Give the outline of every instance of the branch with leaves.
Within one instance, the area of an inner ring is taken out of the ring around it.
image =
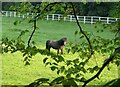
[[[71,1],[71,3],[73,10],[76,21],[77,24],[80,30],[80,31],[85,37],[89,45],[90,51],[92,56],[94,53],[90,40],[87,35],[86,35],[82,29],[82,27],[81,27],[77,18],[76,12],[75,9],[74,5]]]
[[[34,20],[34,28],[32,32],[28,41],[28,47],[30,47],[30,42],[32,38],[34,33],[35,33],[36,29],[36,19],[35,16],[33,22]]]
[[[112,53],[109,58],[104,62],[102,66],[97,73],[98,74],[96,74],[92,77],[84,82],[83,86],[81,87],[85,87],[88,83],[96,78],[99,78],[99,76],[104,69],[116,56],[116,55],[120,53],[120,47],[116,48],[114,52],[113,51],[113,55]]]
[[[44,12],[50,5],[54,6],[56,4],[60,4],[56,2],[53,3],[47,4],[43,10],[37,15],[35,16],[33,20],[34,24],[34,28],[31,34],[29,39],[28,40],[28,47],[30,47],[30,42],[32,38],[34,33],[35,33],[36,29],[36,21],[39,16],[43,13],[44,13]]]

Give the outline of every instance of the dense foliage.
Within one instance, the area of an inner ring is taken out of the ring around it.
[[[61,76],[55,78],[54,80],[50,82],[48,78],[40,78],[36,80],[28,86],[37,86],[46,83],[50,85],[61,84],[66,87],[66,85],[70,87],[71,86],[77,87],[80,82],[83,82],[83,87],[85,87],[87,84],[88,83],[94,79],[97,78],[99,79],[99,76],[100,74],[107,65],[111,62],[115,63],[118,67],[120,64],[120,53],[119,55],[120,49],[120,20],[110,26],[109,27],[112,32],[114,31],[115,32],[115,36],[112,38],[111,39],[103,38],[99,36],[94,36],[94,38],[92,38],[93,36],[88,32],[83,29],[82,28],[78,21],[76,17],[76,14],[80,14],[84,15],[84,11],[83,14],[78,11],[76,11],[79,6],[83,6],[85,7],[80,7],[85,9],[85,12],[88,12],[87,15],[96,15],[99,13],[103,16],[108,16],[108,14],[103,12],[104,11],[98,12],[100,11],[96,10],[96,12],[91,12],[94,7],[99,6],[95,9],[98,9],[101,8],[101,4],[104,8],[104,6],[107,5],[110,6],[107,2],[106,4],[103,3],[98,4],[94,3],[85,3],[87,4],[79,3],[64,3],[58,2],[49,3],[45,2],[33,5],[32,3],[28,3],[25,2],[21,3],[17,3],[17,5],[11,7],[11,9],[12,9],[23,14],[25,14],[27,12],[33,12],[35,13],[40,12],[40,14],[34,14],[34,18],[31,17],[31,15],[26,18],[29,18],[29,23],[33,23],[33,31],[31,34],[27,44],[22,40],[22,36],[27,32],[26,30],[21,32],[17,39],[18,40],[9,40],[7,37],[2,39],[2,48],[3,48],[2,52],[9,52],[13,53],[19,51],[23,54],[25,65],[29,65],[32,57],[39,53],[42,55],[47,55],[46,59],[45,57],[43,61],[43,62],[46,66],[50,66],[50,67],[52,71],[57,71],[55,72]],[[79,28],[79,30],[77,31],[75,31],[75,35],[78,36],[81,41],[80,43],[68,43],[68,47],[66,49],[68,53],[72,53],[73,54],[77,53],[79,57],[78,58],[70,59],[65,60],[64,56],[62,55],[57,55],[53,53],[49,53],[47,50],[43,50],[36,47],[31,41],[34,34],[37,28],[36,23],[38,19],[42,19],[44,15],[52,12],[55,13],[59,11],[60,12],[66,13],[64,14],[70,13],[74,15],[76,19],[76,23]],[[101,53],[103,54],[108,53],[110,56],[104,60],[104,61],[103,65],[99,66],[96,64],[95,63],[92,67],[88,65],[88,61],[97,53]],[[90,77],[90,79],[86,79],[85,76],[86,73],[92,73],[96,71],[97,72],[94,77]],[[101,32],[104,32],[104,30],[98,30],[99,34]],[[15,21],[15,25],[21,22],[17,21]],[[118,10],[120,7],[118,4],[116,7]],[[108,26],[103,24],[104,27],[108,27]],[[106,6],[106,7],[106,9],[110,9]],[[120,17],[120,15],[117,15],[117,17]],[[115,11],[119,13],[118,11],[117,10]],[[52,59],[53,61],[49,60]],[[27,8],[29,7],[30,9]]]
[[[82,2],[76,2],[75,4],[76,14],[84,16],[106,16],[104,17],[109,16],[113,16],[113,13],[116,13],[116,7],[120,4],[117,2],[104,2],[106,3],[102,2],[101,3],[93,2],[84,3]],[[2,10],[11,10],[9,9],[11,6],[12,5],[16,5],[16,2],[3,2],[2,5]],[[70,14],[72,14],[71,10],[73,9],[68,8],[64,4],[62,5],[64,9],[68,9],[65,11],[68,12]],[[32,6],[31,8],[35,8],[38,4],[41,4],[41,2],[31,2]],[[59,9],[59,7],[56,8],[58,8],[56,12],[54,13],[63,14],[66,12],[63,10]],[[38,9],[35,11],[39,12],[39,6],[35,9]],[[10,9],[12,10],[13,10],[15,9]],[[28,10],[27,8],[26,12]]]

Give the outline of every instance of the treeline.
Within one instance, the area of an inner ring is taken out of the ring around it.
[[[78,2],[73,3],[75,4],[76,13],[79,15],[84,16],[106,16],[104,17],[110,16],[114,16],[115,12],[116,14],[116,9],[119,4],[118,2],[99,2],[101,3],[91,2],[86,3]],[[11,5],[14,5],[18,3],[12,2],[3,2],[2,5],[2,10],[11,10],[9,9]],[[36,4],[40,4],[42,2],[32,2],[30,3],[34,6],[36,6]],[[55,13],[62,13],[64,12],[58,11]],[[72,14],[72,12],[69,12],[69,14]],[[71,10],[69,8],[66,10]]]
[[[109,16],[113,16],[114,12],[115,14],[116,8],[119,4],[117,3],[119,2],[103,2],[99,3],[93,2],[89,2],[85,4],[83,3],[76,3],[76,10],[78,14],[84,16],[82,15],[93,16],[107,16],[105,17]]]

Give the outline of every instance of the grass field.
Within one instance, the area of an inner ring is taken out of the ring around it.
[[[43,59],[45,56],[38,54],[30,61],[31,65],[29,66],[24,66],[23,58],[20,52],[17,52],[13,54],[9,53],[6,53],[2,54],[2,84],[5,85],[23,85],[28,84],[41,77],[46,77],[50,79],[51,81],[54,77],[59,76],[55,73],[57,72],[52,72],[49,67],[45,67],[45,66],[43,63]],[[73,22],[52,21],[51,21],[49,21],[41,20],[37,22],[37,26],[40,28],[36,30],[36,32],[33,37],[32,40],[36,42],[36,45],[40,48],[45,48],[45,41],[48,39],[58,39],[65,36],[68,38],[68,42],[74,41],[75,39],[74,32],[79,29],[78,28],[77,25]],[[28,29],[30,31],[24,36],[23,37],[24,41],[27,43],[28,38],[32,31],[32,24],[27,23],[27,21],[25,21],[21,24],[17,25],[18,26],[13,25],[13,22],[16,20],[20,20],[17,18],[3,17],[2,20],[2,37],[7,37],[10,39],[16,39],[17,37],[20,33],[20,31]],[[118,70],[116,66],[117,65],[111,64],[110,63],[111,71],[108,71],[106,67],[105,69],[100,76],[100,80],[96,79],[89,84],[96,85],[94,84],[100,85],[106,83],[106,82],[118,77]],[[95,35],[99,35],[106,38],[112,38],[113,36],[113,34],[108,31],[110,30],[105,29],[105,32],[97,33],[96,28],[94,28],[94,25],[88,24],[81,24],[82,28],[87,31],[95,33],[93,34]],[[96,54],[96,59],[99,65],[101,65],[104,60],[107,56],[103,56],[99,54],[97,56]],[[68,54],[66,53],[62,56],[64,56],[67,58],[77,57],[75,56],[77,55]],[[91,65],[96,62],[95,61],[92,57],[91,61],[90,65]],[[87,74],[86,77],[87,78],[94,75],[95,73],[91,74]],[[101,26],[96,27],[99,29],[104,28]]]

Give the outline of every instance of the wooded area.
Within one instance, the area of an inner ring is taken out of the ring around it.
[[[120,4],[117,2],[104,2],[106,3],[102,2],[100,3],[94,2],[90,2],[86,3],[80,2],[76,2],[74,3],[75,5],[76,14],[82,16],[105,16],[103,17],[112,16],[110,17],[114,16],[114,15],[116,12],[116,7]],[[2,5],[2,9],[4,12],[4,10],[6,11],[11,10],[9,9],[11,5],[16,5],[15,2],[3,2]],[[36,5],[41,3],[42,2],[32,2],[30,3],[34,6],[38,6]],[[73,9],[70,9],[65,6],[64,9],[68,9],[67,10],[69,14],[74,14],[70,11]],[[58,14],[62,14],[65,12],[63,11],[58,10],[54,13]],[[18,1],[17,3],[19,3]]]

